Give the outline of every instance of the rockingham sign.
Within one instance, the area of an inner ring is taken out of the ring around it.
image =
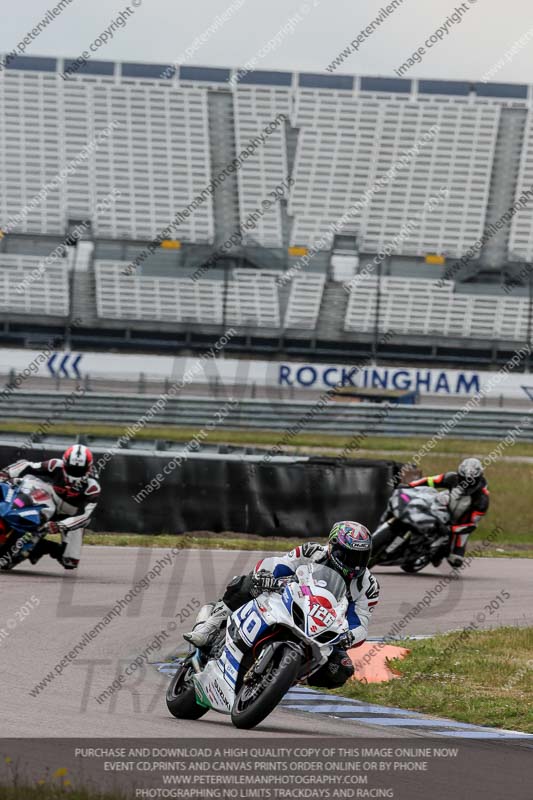
[[[533,398],[533,376],[511,370],[496,381],[497,372],[432,369],[349,364],[264,361],[230,358],[214,358],[202,364],[202,369],[196,371],[195,382],[201,384],[217,382],[222,385],[254,385],[261,387],[304,389],[321,392],[336,386],[352,387],[362,389],[418,391],[422,395],[444,396],[468,398],[480,392],[490,397],[521,398]],[[0,349],[0,375],[6,376],[13,370],[18,376],[32,364],[31,374],[49,377],[53,374],[65,381],[88,377],[97,380],[136,382],[142,374],[147,381],[177,380],[198,362],[197,356],[183,357],[64,352],[60,350],[45,359],[39,359],[39,351]],[[48,363],[52,360],[57,369],[51,371]],[[73,364],[77,365],[76,371],[69,367]]]
[[[470,396],[479,391],[483,380],[483,373],[447,370],[395,368],[373,366],[360,368],[354,367],[308,364],[278,364],[278,386],[289,386],[324,389],[338,385],[363,389],[392,390],[406,390],[429,394],[440,394]]]

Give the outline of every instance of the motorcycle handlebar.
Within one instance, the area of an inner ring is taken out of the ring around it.
[[[281,578],[276,579],[276,588],[273,590],[282,593],[288,584],[298,582],[297,576],[288,576]]]

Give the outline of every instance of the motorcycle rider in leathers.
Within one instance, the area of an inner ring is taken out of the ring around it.
[[[34,476],[49,484],[55,506],[55,515],[44,527],[45,533],[61,534],[62,543],[51,542],[43,536],[32,551],[29,557],[30,563],[35,564],[43,555],[48,554],[68,570],[77,568],[81,555],[83,532],[95,509],[100,497],[100,486],[95,473],[93,455],[87,447],[77,444],[68,448],[60,459],[52,459],[41,462],[18,461],[4,468],[0,473],[0,480],[16,481],[27,476]]]
[[[345,579],[349,603],[347,614],[349,630],[340,646],[335,646],[327,662],[308,679],[311,685],[326,688],[335,688],[343,685],[354,674],[354,668],[346,650],[363,644],[366,639],[371,615],[379,599],[379,584],[367,567],[371,555],[372,541],[370,532],[363,524],[350,521],[342,521],[334,524],[330,533],[327,547],[311,542],[297,547],[286,555],[268,557],[261,560],[250,574],[234,578],[227,587],[222,599],[215,606],[210,617],[205,621],[197,624],[190,633],[184,634],[184,638],[198,648],[206,647],[211,643],[229,615],[264,591],[276,590],[278,579],[294,575],[300,565],[320,564],[330,567]]]
[[[487,512],[489,507],[489,491],[481,462],[476,458],[467,458],[460,463],[457,472],[448,472],[433,476],[424,477],[409,483],[409,487],[426,486],[439,489],[448,489],[450,493],[450,500],[449,507],[451,514],[451,519],[449,527],[450,543],[448,561],[452,567],[457,568],[461,567],[463,563],[469,536],[476,528],[479,522]]]

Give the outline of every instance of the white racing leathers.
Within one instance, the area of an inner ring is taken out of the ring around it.
[[[367,568],[362,576],[350,582],[348,587],[348,597],[349,603],[346,615],[349,627],[353,636],[353,646],[357,646],[366,641],[371,615],[379,600],[379,583]],[[258,562],[254,571],[266,570],[278,578],[295,574],[296,570],[299,566],[314,563],[327,565],[328,559],[328,547],[312,542],[297,547],[286,555],[267,557]]]

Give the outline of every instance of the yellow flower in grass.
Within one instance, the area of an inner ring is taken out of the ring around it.
[[[68,774],[66,773],[69,771],[65,768],[59,768],[53,773],[52,777],[54,778],[58,778],[63,777]]]
[[[12,762],[12,758],[8,756],[6,756],[5,759],[5,763],[7,764],[11,764]]]
[[[71,784],[70,780],[67,779],[63,782],[63,786],[66,787],[70,787],[72,786],[72,782]]]

